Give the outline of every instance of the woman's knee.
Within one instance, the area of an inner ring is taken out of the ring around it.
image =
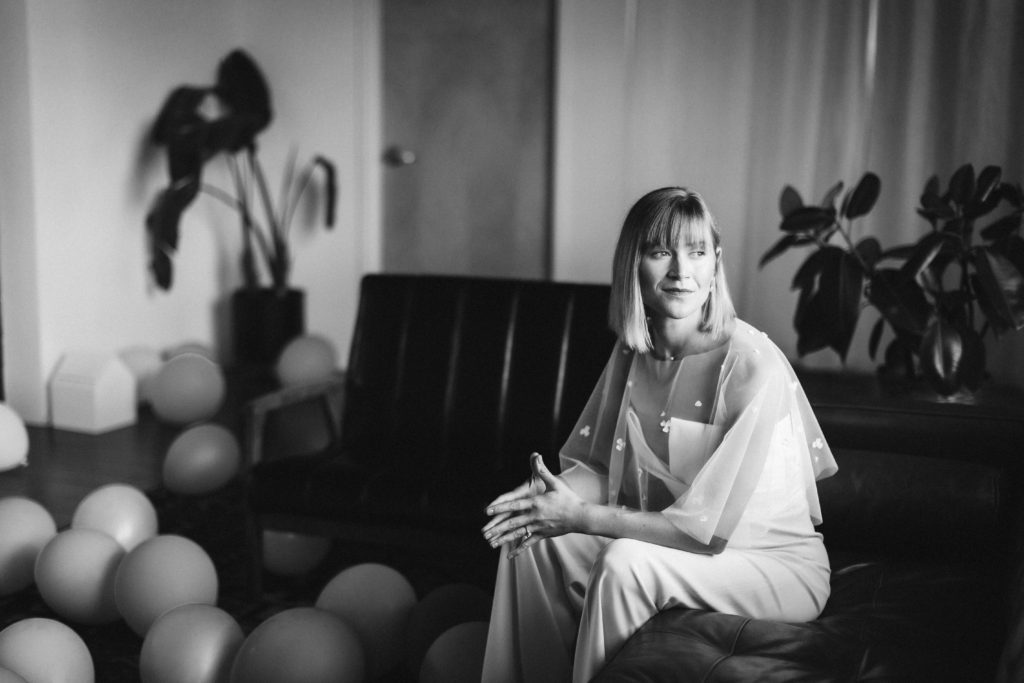
[[[610,580],[616,583],[629,582],[635,582],[644,572],[637,570],[646,563],[646,554],[645,549],[650,547],[648,543],[632,539],[624,538],[613,540],[604,547],[597,557],[590,575],[591,585],[598,581],[605,582]]]

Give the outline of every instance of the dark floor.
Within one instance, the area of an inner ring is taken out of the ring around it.
[[[76,505],[93,489],[108,483],[128,483],[146,492],[156,507],[160,534],[174,533],[192,539],[207,551],[217,570],[219,585],[218,605],[234,617],[246,634],[271,615],[289,607],[311,605],[327,581],[343,568],[361,562],[379,562],[394,567],[407,578],[420,598],[441,585],[466,581],[481,585],[480,577],[460,577],[458,567],[438,570],[436,564],[381,548],[335,544],[329,555],[307,576],[300,578],[275,577],[263,572],[263,592],[256,600],[249,589],[249,573],[255,565],[246,542],[246,514],[243,488],[237,482],[207,496],[187,497],[170,493],[161,486],[161,465],[166,449],[182,429],[157,422],[148,411],[142,410],[137,425],[95,436],[45,428],[30,428],[29,466],[0,473],[0,498],[17,494],[38,500],[52,513],[59,529],[68,527]],[[138,663],[143,640],[122,621],[107,626],[69,625],[83,638],[93,658],[97,683],[132,683],[140,680]],[[26,617],[46,617],[64,621],[47,606],[33,585],[13,595],[0,596],[0,629]],[[240,396],[230,397],[216,421],[238,431]],[[380,682],[397,683],[416,680],[403,665],[398,667]]]

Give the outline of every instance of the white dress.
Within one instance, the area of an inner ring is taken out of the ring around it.
[[[728,541],[720,555],[702,555],[639,541],[574,534],[545,539],[511,561],[501,554],[484,665],[484,682],[589,681],[639,627],[657,612],[679,605],[793,623],[817,618],[829,595],[829,563],[820,535],[813,526],[822,522],[815,481],[835,473],[836,465],[796,376],[784,355],[763,333],[738,320],[729,342],[719,348],[673,361],[661,361],[617,345],[572,434],[561,451],[562,478],[588,501],[648,511],[660,510],[677,527],[704,544],[717,537]]]

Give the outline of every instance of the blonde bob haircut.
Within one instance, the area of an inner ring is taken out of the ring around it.
[[[614,254],[609,316],[610,326],[626,347],[647,354],[653,347],[639,280],[639,268],[644,255],[654,246],[703,244],[716,253],[714,283],[701,312],[700,330],[716,338],[722,335],[736,314],[726,281],[720,234],[713,217],[700,194],[680,187],[667,187],[652,191],[640,198],[632,207],[625,218]]]

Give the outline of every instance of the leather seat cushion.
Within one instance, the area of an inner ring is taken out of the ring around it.
[[[968,565],[909,562],[858,561],[854,558],[833,559],[832,594],[820,619],[807,624],[791,624],[683,608],[668,610],[653,617],[608,664],[595,680],[601,683],[652,681],[861,681],[953,681],[992,680],[1001,636],[1000,601],[984,568]]]

